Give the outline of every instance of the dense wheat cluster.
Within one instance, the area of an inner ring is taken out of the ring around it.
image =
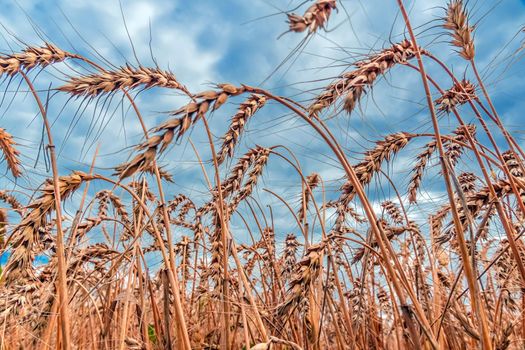
[[[0,251],[7,260],[0,273],[0,350],[21,349],[276,349],[524,349],[525,341],[525,155],[513,133],[507,130],[476,67],[475,30],[465,1],[453,0],[432,11],[441,11],[436,35],[449,41],[449,52],[440,52],[421,46],[402,1],[396,2],[405,28],[404,38],[345,65],[345,70],[319,85],[308,98],[289,98],[267,89],[245,84],[217,83],[208,91],[192,91],[169,69],[132,64],[101,64],[89,56],[64,50],[49,42],[0,56],[0,73],[6,86],[17,85],[38,108],[49,179],[35,188],[13,187],[0,189]],[[125,121],[140,126],[143,139],[127,152],[128,161],[112,163],[112,175],[96,170],[97,152],[89,171],[67,171],[58,164],[53,135],[55,115],[51,115],[49,95],[62,95],[82,108],[102,106],[117,95],[134,115]],[[356,145],[338,138],[336,133],[333,121],[355,113],[379,80],[401,73],[416,76],[422,88],[412,87],[424,106],[426,132],[402,129],[376,139],[356,158],[348,154]],[[272,112],[278,108],[321,139],[330,157],[345,176],[335,185],[326,183],[322,169],[304,174],[303,164],[288,147],[243,137],[249,127],[258,127],[258,115]],[[202,168],[191,176],[205,180],[207,191],[196,199],[176,183],[178,174],[158,165],[173,155],[197,128],[205,131],[210,159],[202,159],[197,146],[193,160]],[[288,36],[329,35],[331,15],[341,7],[337,0],[314,0],[287,14]],[[9,125],[1,125],[0,150],[6,177],[14,180],[31,176],[17,137],[9,133]],[[136,91],[152,93],[167,90],[179,95],[171,111],[162,115],[163,121],[154,126],[143,117]],[[292,170],[296,194],[268,187],[263,178],[272,176],[267,167],[277,162]],[[52,74],[56,81],[45,90],[34,88],[40,71],[66,64],[76,68],[62,75],[59,68]],[[424,217],[414,215],[412,208],[425,204],[436,185],[444,195],[434,198]],[[441,59],[453,53],[466,68],[454,70]],[[255,195],[262,191],[285,209],[278,212]],[[389,175],[389,170],[403,159],[403,182]],[[370,193],[386,186],[394,195],[381,201]],[[220,116],[227,131],[214,130],[209,121]],[[282,232],[277,222],[286,222],[296,227],[294,232]],[[237,108],[229,117],[223,113],[228,105]],[[249,143],[249,149],[240,151],[241,144]],[[428,172],[433,172],[431,190]]]

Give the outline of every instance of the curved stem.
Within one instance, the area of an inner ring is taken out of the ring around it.
[[[223,277],[222,286],[223,329],[222,327],[223,337],[221,337],[222,347],[227,350],[229,348],[230,340],[230,326],[229,322],[230,316],[230,305],[227,299],[229,292],[228,259],[229,256],[228,241],[229,232],[225,215],[225,211],[218,163],[212,136],[206,117],[202,114],[201,118],[205,127],[210,147],[213,160],[213,164],[215,169],[215,179],[218,195],[218,201],[217,206],[219,215],[223,257],[222,258]]]
[[[432,334],[429,323],[417,298],[406,277],[402,267],[398,260],[396,255],[384,232],[377,223],[377,219],[370,202],[364,191],[363,187],[356,175],[355,171],[349,163],[340,147],[331,140],[335,140],[322,121],[315,116],[313,119],[283,98],[276,96],[265,90],[244,85],[248,92],[249,91],[262,94],[278,102],[295,113],[306,122],[320,135],[337,157],[344,169],[346,174],[353,185],[359,198],[362,203],[373,233],[383,255],[393,260],[394,266],[386,263],[386,269],[392,280],[393,285],[400,302],[405,320],[410,328],[413,323],[410,310],[406,300],[405,290],[407,291],[413,303],[415,313],[423,329],[434,349],[437,349],[437,344]],[[412,334],[415,342],[415,330]],[[319,123],[321,127],[315,123]],[[404,285],[404,289],[400,286]]]
[[[482,345],[484,349],[491,350],[492,348],[489,329],[484,307],[480,303],[479,292],[475,276],[475,267],[470,264],[468,251],[454,198],[449,172],[452,168],[444,151],[440,135],[439,126],[435,110],[425,69],[415,35],[412,29],[410,21],[402,0],[396,0],[401,11],[412,42],[414,46],[417,60],[425,91],[427,103],[431,114],[433,127],[436,137],[437,146],[440,156],[441,164],[454,222],[463,264],[468,283],[471,291],[470,296],[472,307],[477,313],[482,335]]]
[[[48,140],[48,146],[52,169],[55,207],[56,213],[56,219],[57,235],[56,242],[58,266],[58,281],[57,285],[61,332],[57,332],[61,337],[62,349],[67,350],[71,349],[70,319],[69,321],[68,305],[69,301],[67,288],[66,261],[64,243],[64,236],[62,224],[61,199],[59,185],[59,175],[55,151],[55,147],[52,136],[50,124],[47,117],[47,112],[34,87],[31,81],[23,71],[19,71],[26,82],[38,105],[45,127]]]

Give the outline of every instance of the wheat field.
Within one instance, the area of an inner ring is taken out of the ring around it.
[[[43,35],[41,44],[25,44],[23,36],[9,32],[22,48],[0,53],[1,107],[16,116],[18,104],[32,105],[34,113],[28,135],[11,133],[12,126],[0,119],[0,152],[3,178],[0,190],[0,349],[250,349],[254,350],[387,349],[471,349],[496,350],[525,349],[525,156],[522,146],[523,122],[511,126],[494,93],[490,72],[493,62],[478,59],[477,44],[488,45],[478,31],[484,24],[476,1],[444,0],[430,10],[434,18],[423,26],[414,24],[412,1],[396,0],[396,13],[387,14],[400,30],[387,45],[362,44],[370,50],[331,61],[335,74],[324,73],[323,67],[301,71],[302,88],[269,87],[265,82],[209,82],[207,89],[193,90],[180,78],[176,67],[109,61],[87,42],[83,50],[67,49]],[[336,0],[310,0],[274,14],[285,36],[300,41],[281,64],[265,72],[270,78],[306,58],[310,39],[330,37],[340,23],[335,23],[353,3]],[[511,41],[489,43],[499,69],[520,66],[525,28],[504,28],[513,35]],[[387,134],[364,127],[376,98],[397,130]],[[126,140],[100,136],[114,113],[117,123]],[[402,80],[410,78],[409,100],[395,98]],[[407,103],[418,110],[413,116],[394,114]],[[72,118],[67,131],[57,126],[57,119]],[[298,134],[296,139],[284,137],[277,129],[289,129]],[[82,161],[65,163],[65,154],[74,156],[84,154]],[[171,110],[159,112],[158,100],[168,101]],[[88,129],[75,128],[76,123],[90,124]],[[524,99],[524,91],[507,91]],[[345,54],[353,49],[337,43]]]

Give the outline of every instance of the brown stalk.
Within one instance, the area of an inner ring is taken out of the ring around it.
[[[178,279],[175,270],[175,258],[173,253],[173,249],[169,249],[169,260],[164,248],[160,233],[156,230],[156,226],[153,226],[155,235],[163,257],[168,267],[168,275],[175,299],[175,308],[180,327],[181,336],[185,348],[190,350],[191,347],[181,303]],[[151,159],[147,162],[142,162],[139,166],[131,164],[121,170],[127,172],[131,175],[141,167],[145,170],[149,170],[153,168],[159,190],[163,218],[165,226],[169,247],[172,247],[171,235],[169,222],[169,215],[165,204],[164,195],[162,188],[161,173],[154,159]],[[123,92],[130,102],[142,127],[146,139],[148,139],[148,134],[140,112],[133,99],[124,87],[119,87]],[[103,72],[103,74],[109,74],[106,70],[89,60],[83,57],[78,57]],[[161,75],[156,77],[158,81],[152,80],[157,87],[160,83],[165,83],[161,72],[155,72]],[[179,89],[191,96],[184,86],[178,86]],[[148,85],[148,78],[143,79]],[[123,174],[120,174],[121,178],[127,177]],[[163,72],[172,78],[169,73]],[[151,79],[149,84],[152,85]],[[154,150],[157,150],[155,145]],[[148,71],[141,70],[148,73]]]
[[[224,206],[218,161],[211,133],[206,118],[204,114],[201,116],[207,133],[211,151],[213,158],[213,162],[215,170],[215,178],[218,194],[218,200],[216,203],[219,218],[222,248],[223,271],[222,292],[223,304],[222,302],[223,322],[223,326],[222,328],[224,332],[221,338],[223,349],[227,350],[230,343],[230,305],[227,299],[229,292],[228,258],[229,256],[229,229],[226,221],[227,215],[227,210]]]
[[[517,262],[520,273],[523,279],[525,279],[525,267],[522,262],[516,244],[512,238],[513,234],[512,226],[509,225],[507,217],[500,202],[496,200],[496,208],[508,239],[510,247]],[[515,182],[509,172],[494,140],[486,124],[473,103],[470,100],[469,103],[483,127],[491,143],[494,147],[503,166],[503,170],[507,175],[514,194],[519,195]],[[474,144],[474,142],[469,132],[468,131],[465,135],[471,144],[476,157],[492,195],[495,195],[495,191],[491,185],[491,180],[481,160],[481,156]],[[432,55],[428,55],[436,62],[457,82],[457,80],[450,70],[439,60]],[[502,131],[510,145],[513,145],[513,141],[503,127],[498,117],[496,117],[496,123]],[[525,204],[520,201],[517,201],[521,211],[525,213]],[[454,110],[455,115],[461,124],[464,125],[458,113]],[[478,74],[476,74],[481,87],[484,91],[483,83]],[[495,112],[494,106],[492,105],[493,111]],[[486,97],[489,97],[485,90]],[[477,72],[473,66],[475,73]]]
[[[449,177],[449,172],[450,166],[442,145],[437,117],[436,115],[424,66],[419,49],[416,49],[416,56],[426,94],[427,101],[431,114],[434,131],[436,135],[437,147],[440,154],[440,158],[448,195],[451,207],[461,252],[463,264],[471,292],[471,300],[473,308],[478,314],[482,336],[482,346],[486,349],[492,349],[485,311],[483,307],[479,305],[478,289],[473,270],[473,266],[470,265],[467,248],[457,213],[456,205],[453,198],[452,187]],[[417,44],[416,38],[412,30],[409,18],[404,6],[402,0],[397,0],[398,4],[403,16],[408,31],[415,48]]]
[[[68,304],[69,300],[68,296],[67,285],[66,267],[64,243],[64,233],[62,227],[61,194],[59,183],[59,176],[54,145],[50,125],[47,118],[47,112],[38,95],[31,81],[24,72],[19,71],[29,87],[38,105],[45,127],[48,140],[48,148],[51,161],[53,177],[54,201],[54,207],[56,211],[56,219],[57,235],[56,239],[58,263],[58,283],[57,288],[58,292],[61,329],[61,341],[63,350],[69,350],[71,347],[70,322],[68,310]]]
[[[381,251],[387,256],[391,256],[397,268],[406,290],[413,301],[418,320],[422,323],[424,331],[431,342],[433,347],[438,348],[432,336],[429,324],[419,304],[415,295],[409,286],[404,275],[403,270],[397,259],[390,245],[385,243],[388,241],[384,233],[377,225],[375,215],[354,170],[348,163],[343,153],[337,145],[332,142],[335,138],[320,119],[314,115],[315,122],[294,105],[286,100],[261,89],[245,86],[247,90],[265,95],[270,98],[275,100],[291,110],[295,113],[311,126],[323,139],[331,149],[341,163],[347,175],[356,187],[356,193],[362,202],[373,231],[377,238]],[[396,293],[400,299],[402,305],[406,305],[406,299],[396,274],[393,268],[390,264],[386,264],[386,268],[392,279]],[[410,324],[412,321],[407,308],[403,308],[404,315],[407,316],[406,321]]]

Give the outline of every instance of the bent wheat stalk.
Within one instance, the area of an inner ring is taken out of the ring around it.
[[[440,156],[442,169],[453,216],[456,229],[458,233],[458,239],[464,268],[471,293],[470,293],[472,305],[477,314],[480,327],[483,339],[482,344],[488,350],[492,349],[487,320],[484,307],[479,305],[479,291],[472,266],[469,261],[467,249],[456,207],[452,192],[452,187],[449,175],[449,165],[442,145],[438,122],[431,95],[428,81],[424,66],[419,49],[416,49],[416,56],[425,91],[428,106],[430,110],[434,130],[437,142],[437,146]],[[396,0],[401,11],[412,42],[417,48],[417,41],[412,29],[410,21],[402,0]]]

